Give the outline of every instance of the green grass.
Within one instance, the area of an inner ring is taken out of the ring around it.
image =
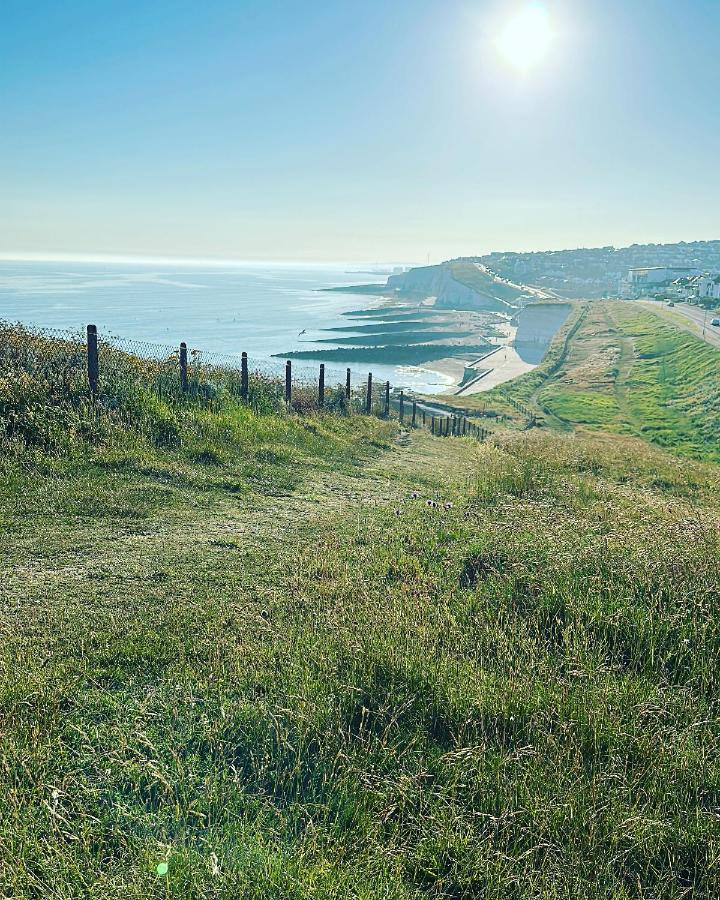
[[[65,484],[2,535],[6,571],[0,687],[3,734],[0,750],[0,885],[12,897],[644,897],[713,896],[717,889],[719,772],[717,717],[717,506],[713,469],[681,464],[640,444],[537,437],[487,447],[420,437],[373,464],[360,481],[351,472],[307,479],[293,501],[207,495],[198,486],[167,487],[147,499],[144,478],[117,479],[90,519],[85,516],[86,489],[104,485],[92,469]],[[28,485],[18,479],[5,490],[23,495]],[[696,541],[685,539],[690,520]]]
[[[597,311],[587,319],[575,337],[559,371],[537,393],[538,404],[569,424],[581,424],[634,434],[679,453],[720,461],[720,353],[705,342],[672,325],[650,311],[627,304],[597,304]]]
[[[669,454],[635,437],[602,433],[497,435],[491,444],[399,434],[393,425],[361,416],[289,415],[268,405],[242,406],[225,394],[157,407],[146,401],[135,418],[110,406],[85,430],[82,402],[67,441],[53,434],[38,386],[35,405],[3,419],[6,441],[0,478],[0,555],[0,895],[15,898],[204,898],[418,900],[429,898],[669,900],[718,896],[720,889],[719,555],[717,465]],[[180,425],[178,442],[158,441],[153,421],[172,413]]]

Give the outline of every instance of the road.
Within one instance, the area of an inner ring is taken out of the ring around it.
[[[696,336],[703,338],[708,344],[720,349],[720,326],[712,326],[710,323],[713,318],[720,317],[720,312],[716,310],[705,310],[699,307],[682,303],[678,303],[672,308],[662,305],[656,301],[639,301],[645,306],[651,307],[655,312],[677,325],[686,329]]]

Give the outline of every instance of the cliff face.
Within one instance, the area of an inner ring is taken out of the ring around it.
[[[440,265],[414,268],[406,272],[390,276],[386,286],[402,295],[421,298],[436,297],[436,306],[440,308],[461,309],[472,309],[507,312],[507,304],[490,294],[479,291],[457,280],[449,264],[445,263]]]

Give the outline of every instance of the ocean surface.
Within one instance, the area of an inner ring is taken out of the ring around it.
[[[46,328],[78,330],[93,322],[102,334],[175,347],[183,340],[193,349],[236,356],[247,351],[251,364],[280,372],[285,362],[271,355],[295,350],[320,349],[313,341],[332,336],[322,329],[355,324],[341,314],[347,311],[371,307],[381,302],[371,296],[321,292],[323,288],[384,282],[385,277],[361,272],[362,266],[244,264],[229,266],[174,266],[146,263],[14,262],[0,261],[0,319]],[[359,382],[370,368],[376,381],[389,380],[395,386],[436,393],[453,382],[448,377],[421,367],[355,363],[327,363],[328,376],[343,373],[348,365]],[[305,361],[294,361],[295,370],[308,371],[310,364]]]

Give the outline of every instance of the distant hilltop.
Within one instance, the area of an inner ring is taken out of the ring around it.
[[[390,275],[386,287],[387,293],[408,297],[436,297],[437,306],[451,308],[484,309],[499,312],[510,311],[534,300],[549,301],[580,297],[617,296],[622,282],[627,278],[629,270],[644,267],[684,268],[706,272],[720,272],[720,241],[699,241],[670,244],[633,245],[625,248],[606,247],[526,253],[510,252],[496,252],[482,256],[460,258],[437,265],[414,268]]]

